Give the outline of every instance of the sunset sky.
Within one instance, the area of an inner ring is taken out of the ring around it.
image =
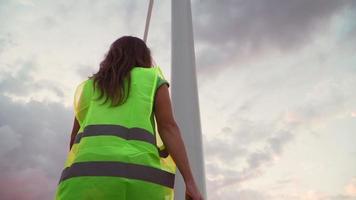
[[[356,200],[356,0],[192,0],[192,9],[197,73],[208,199],[248,200]],[[136,0],[106,1],[84,0],[69,1],[29,0],[0,0],[0,200],[38,200],[53,199],[56,186],[67,155],[74,114],[73,108],[74,88],[88,76],[97,71],[100,63],[112,42],[123,35],[143,36],[148,1]],[[148,44],[157,63],[170,83],[171,43],[171,0],[156,0],[152,15]]]

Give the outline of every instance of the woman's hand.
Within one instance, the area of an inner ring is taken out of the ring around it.
[[[202,195],[200,193],[198,189],[198,188],[194,182],[187,182],[186,184],[186,188],[185,199],[188,200],[204,200]]]

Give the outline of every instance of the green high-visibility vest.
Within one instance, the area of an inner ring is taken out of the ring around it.
[[[151,121],[157,84],[157,79],[165,79],[159,66],[149,68],[141,67],[133,67],[130,72],[131,78],[131,86],[129,95],[125,103],[116,107],[109,107],[111,100],[102,105],[105,99],[95,100],[99,94],[99,87],[94,90],[93,79],[88,79],[79,84],[76,90],[74,98],[74,107],[75,115],[80,125],[74,144],[68,154],[55,194],[55,200],[170,200],[174,199],[174,181],[176,170],[176,166],[172,158],[167,152],[161,139],[155,128],[156,124]]]

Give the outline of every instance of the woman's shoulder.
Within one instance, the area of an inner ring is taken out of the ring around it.
[[[81,81],[77,84],[76,89],[76,93],[78,92],[82,93],[81,92],[89,90],[87,89],[92,86],[93,78],[88,78],[86,79]]]
[[[168,88],[170,85],[167,79],[166,79],[162,70],[159,66],[157,66],[155,71],[157,76],[157,88],[161,86],[163,84],[167,84]]]
[[[170,85],[169,83],[164,77],[158,76],[157,81],[157,87],[155,88],[159,88],[161,85],[166,84],[167,84],[168,88]]]

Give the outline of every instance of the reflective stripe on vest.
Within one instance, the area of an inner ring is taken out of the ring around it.
[[[170,173],[156,168],[142,165],[121,162],[115,161],[91,161],[89,162],[83,162],[75,163],[63,170],[60,180],[58,184],[65,180],[73,177],[86,176],[115,176],[135,179],[142,180],[162,185],[170,188],[174,187],[175,174]]]
[[[157,149],[159,153],[160,157],[166,157],[169,155],[166,149],[160,150],[156,145],[156,141],[155,137],[151,133],[144,129],[135,127],[136,128],[129,128],[119,125],[99,124],[97,125],[89,125],[85,127],[83,132],[77,134],[75,138],[74,143],[76,144],[80,142],[81,138],[85,137],[96,136],[107,135],[120,137],[127,140],[137,140],[146,142],[151,144],[155,146]]]

